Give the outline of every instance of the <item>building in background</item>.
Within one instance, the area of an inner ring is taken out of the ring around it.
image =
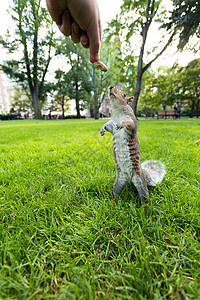
[[[4,113],[9,113],[11,108],[11,101],[13,92],[13,88],[9,85],[9,82],[5,74],[0,70],[0,113],[6,114]]]
[[[109,97],[107,96],[102,103],[102,115],[105,116],[105,114],[108,118],[110,115],[110,104]]]

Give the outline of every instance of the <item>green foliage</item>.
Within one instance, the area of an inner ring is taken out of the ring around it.
[[[96,66],[89,63],[88,58],[88,50],[84,49],[81,45],[75,45],[67,38],[63,39],[59,50],[67,59],[71,67],[68,71],[62,74],[63,78],[63,92],[66,93],[69,99],[75,99],[77,104],[79,103],[79,109],[81,110],[86,107],[90,108],[91,115],[94,116],[96,107],[96,117],[97,117],[99,109],[107,93],[108,87],[112,84],[117,85],[119,84],[123,86],[127,80],[126,78],[127,74],[124,73],[124,62],[122,58],[121,47],[121,43],[119,37],[113,37],[112,40],[103,39],[101,50],[101,58],[108,67],[108,72],[105,73],[99,70]],[[131,70],[129,70],[129,75],[130,77]],[[56,83],[55,88],[59,87]]]
[[[70,108],[69,99],[67,93],[68,93],[69,85],[68,81],[66,79],[66,73],[63,71],[59,69],[55,71],[55,77],[53,89],[55,92],[54,91],[52,102],[51,101],[53,110],[57,109],[57,106],[60,106],[62,110],[62,116],[64,119],[64,114],[66,110]]]
[[[179,100],[179,102],[182,98],[180,91],[181,84],[180,81],[180,77],[179,70],[182,68],[178,66],[174,68],[162,68],[164,67],[159,68],[158,73],[149,72],[145,79],[145,83],[143,85],[142,91],[140,99],[140,102],[153,108],[157,108],[163,104],[170,106],[174,106],[174,103]]]
[[[199,117],[199,113],[200,95],[200,85],[199,87],[200,79],[200,59],[195,59],[188,64],[186,68],[182,68],[181,73],[181,81],[182,93],[182,97],[185,101],[189,101],[192,108],[191,117],[193,117],[193,111],[196,106],[197,117]]]
[[[157,108],[149,106],[143,104],[139,104],[138,106],[137,115],[139,117],[154,117],[156,112],[157,112]]]
[[[128,63],[128,67],[123,74],[126,75],[125,80],[129,90],[134,90],[134,100],[132,106],[136,115],[138,101],[139,99],[144,77],[144,73],[149,69],[153,62],[157,60],[164,52],[170,44],[171,44],[176,33],[176,30],[174,30],[169,38],[160,51],[155,55],[153,59],[148,58],[149,54],[157,50],[157,45],[155,45],[150,50],[146,48],[146,44],[147,38],[149,34],[149,30],[152,23],[157,23],[162,24],[165,20],[165,7],[159,13],[158,10],[162,1],[160,0],[136,1],[124,0],[121,9],[120,16],[116,16],[116,18],[109,23],[109,28],[107,31],[109,39],[113,35],[125,38],[126,42],[126,49],[130,49],[127,53],[123,53],[123,60]],[[133,35],[140,44],[140,46],[136,48],[140,48],[139,53],[136,54],[132,51],[130,51],[131,43],[135,42],[132,40]],[[137,60],[137,68],[135,63],[136,59],[135,60],[136,55],[138,56]],[[144,63],[144,56],[146,56],[145,60],[150,60]]]
[[[116,174],[113,156],[111,135],[100,136],[99,131],[104,121],[82,120],[28,121],[0,122],[0,183],[0,258],[0,299],[7,299],[169,299],[199,299],[200,254],[199,250],[200,228],[199,209],[200,190],[199,147],[194,143],[199,138],[200,120],[139,121],[139,133],[142,161],[149,159],[159,159],[166,164],[167,173],[161,185],[150,189],[149,207],[145,215],[141,209],[137,192],[131,184],[127,186],[118,200],[113,200],[112,189]]]
[[[56,71],[56,75],[57,79],[61,74],[62,79],[60,89],[60,93],[63,95],[67,95],[69,99],[75,99],[76,103],[77,116],[80,117],[80,111],[85,108],[89,104],[91,100],[92,82],[92,67],[89,63],[88,58],[88,50],[84,49],[80,44],[74,44],[69,38],[65,38],[61,40],[60,52],[65,56],[69,63],[70,67],[69,71],[60,73],[59,69]],[[56,90],[60,86],[55,86]]]
[[[177,27],[179,31],[179,40],[178,49],[182,51],[184,47],[188,42],[190,38],[190,37],[196,35],[199,39],[200,37],[200,2],[196,0],[172,0],[173,5],[174,7],[168,22],[163,26],[170,30],[173,28]]]
[[[14,120],[21,119],[21,115],[19,113],[13,112],[12,109],[10,113],[2,114],[0,114],[0,119],[1,121],[10,120]]]
[[[111,21],[108,25],[107,29],[105,31],[106,35],[104,44],[106,43],[106,52],[109,53],[108,58],[108,69],[110,72],[110,84],[117,85],[121,87],[125,92],[129,92],[135,90],[137,72],[136,61],[135,53],[131,49],[130,43],[124,43],[124,39],[123,32],[126,27],[122,20],[124,20],[122,17],[116,16],[116,18]]]
[[[153,72],[149,72],[148,77],[146,77],[142,92],[140,101],[143,105],[147,105],[153,108],[156,108],[163,104],[168,106],[173,107],[175,102],[180,102],[187,105],[191,107],[191,117],[193,117],[195,107],[196,109],[197,118],[199,114],[200,92],[199,93],[200,72],[200,59],[195,59],[189,63],[186,67],[181,67],[177,65],[170,68],[160,68],[158,73],[156,74]]]
[[[14,90],[14,96],[12,98],[12,108],[20,114],[22,112],[29,112],[27,111],[31,110],[31,103],[30,96],[28,92],[28,90],[26,96],[25,94],[21,89],[16,87]]]
[[[160,4],[162,0],[147,0],[138,0],[134,1],[128,0],[124,0],[122,5],[121,8],[121,12],[122,14],[126,14],[126,23],[128,20],[128,32],[127,37],[129,38],[134,34],[135,34],[137,29],[141,30],[146,21],[147,17],[149,22],[151,22],[157,13]]]
[[[40,0],[13,0],[13,3],[10,9],[10,13],[15,23],[15,35],[14,37],[9,34],[4,38],[0,39],[1,44],[7,49],[9,53],[13,54],[14,58],[3,63],[2,69],[10,78],[18,83],[26,93],[28,86],[29,92],[32,98],[32,105],[35,111],[36,117],[41,117],[40,107],[41,108],[40,102],[44,102],[47,94],[51,87],[45,79],[52,57],[56,55],[57,40],[55,38],[55,33],[52,26],[52,21],[45,7],[42,7]]]
[[[136,83],[136,72],[137,72],[135,64],[136,64],[136,59],[133,51],[130,50],[130,45],[126,45],[122,42],[123,38],[117,34],[117,27],[113,19],[113,27],[106,30],[106,34],[105,39],[102,44],[102,56],[108,67],[108,72],[104,75],[103,82],[106,82],[105,89],[106,91],[108,86],[112,85],[119,86],[128,94],[134,90]]]
[[[100,90],[102,94],[99,103],[99,107],[102,101],[107,93],[108,88],[110,85],[121,86],[122,89],[126,89],[126,87],[129,83],[129,77],[127,76],[132,76],[132,70],[134,69],[134,65],[130,63],[133,62],[133,57],[129,58],[125,57],[124,59],[122,52],[122,44],[120,36],[116,35],[112,35],[110,38],[109,35],[106,35],[102,43],[101,52],[101,56],[108,67],[108,71],[105,73],[101,73],[102,77],[101,81],[97,84],[101,87]]]
[[[138,29],[140,33],[141,33],[146,21],[150,22],[151,23],[157,12],[159,6],[161,2],[161,0],[154,1],[150,0],[148,1],[144,0],[140,1],[139,0],[135,1],[128,0],[124,0],[121,6],[121,10],[119,15],[109,23],[109,27],[107,31],[111,37],[113,32],[115,34],[113,35],[121,36],[124,31],[126,32],[126,42],[130,43],[129,42],[130,38],[134,35],[138,33]]]

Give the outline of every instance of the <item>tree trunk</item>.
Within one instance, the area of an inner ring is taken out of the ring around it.
[[[33,53],[33,94],[33,104],[35,115],[35,119],[42,119],[41,109],[40,102],[39,94],[38,79],[38,22],[35,4],[34,2],[31,2],[32,6],[33,14],[35,22],[34,21],[35,27],[34,34]]]
[[[143,60],[144,50],[146,42],[147,36],[148,31],[151,24],[152,19],[150,18],[149,17],[150,10],[151,0],[148,0],[148,3],[146,13],[146,20],[144,24],[142,24],[142,45],[140,51],[139,59],[138,63],[137,80],[136,87],[134,95],[134,100],[132,106],[135,114],[136,116],[137,105],[141,89],[141,87],[143,72],[142,68],[143,66]],[[154,2],[153,0],[152,8],[154,8]]]
[[[92,108],[90,108],[90,117],[93,118],[94,118],[94,109]]]
[[[32,100],[34,111],[35,116],[33,117],[36,119],[42,119],[41,109],[40,104],[40,99],[38,97],[38,86],[36,85],[33,90],[32,96]]]
[[[197,100],[196,107],[196,115],[198,119],[199,117],[199,100]]]
[[[93,77],[92,75],[93,84],[94,100],[94,117],[95,119],[99,119],[99,111],[97,101],[96,89],[95,78],[95,67],[93,63]]]
[[[151,64],[159,58],[171,43],[178,29],[176,27],[175,29],[171,36],[163,48],[155,57],[155,58],[148,63],[143,67],[143,60],[144,50],[146,42],[148,31],[152,21],[155,14],[155,5],[154,7],[155,1],[153,0],[151,3],[151,0],[148,0],[147,8],[146,13],[146,20],[144,24],[142,26],[142,38],[143,38],[142,42],[142,46],[141,46],[138,64],[137,80],[136,87],[134,95],[134,100],[132,106],[133,109],[136,116],[136,114],[137,106],[141,89],[142,79],[144,73],[151,65]]]
[[[192,102],[190,116],[190,118],[193,118],[194,112],[195,102],[193,100]]]
[[[140,93],[141,89],[142,77],[142,69],[140,60],[139,59],[138,67],[137,80],[136,87],[134,95],[134,100],[132,105],[135,116],[136,114],[137,106]]]
[[[90,108],[89,106],[90,113],[90,117],[93,118],[94,118],[94,106],[93,108],[94,103],[92,102],[90,102]]]
[[[61,103],[62,111],[62,117],[64,120],[65,116],[65,106],[64,108],[65,104],[65,96],[63,96],[62,99],[62,105]]]
[[[76,97],[75,102],[76,100],[76,106],[77,118],[81,118],[80,109],[80,105],[79,101],[80,103],[79,96],[78,81],[76,81],[76,86],[75,84],[76,88]]]

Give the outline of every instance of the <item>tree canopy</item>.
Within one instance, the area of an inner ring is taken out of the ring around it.
[[[5,61],[2,66],[3,71],[12,79],[13,79],[27,92],[27,88],[31,98],[33,109],[34,107],[35,118],[41,118],[41,103],[45,100],[46,94],[49,89],[49,86],[45,79],[51,59],[56,55],[56,46],[57,42],[55,38],[55,33],[53,29],[52,22],[46,9],[41,6],[41,0],[13,0],[13,4],[11,7],[11,15],[16,25],[15,32],[15,39],[10,33],[4,38],[1,37],[0,42],[14,58],[10,60]]]
[[[173,28],[177,28],[179,32],[179,39],[178,48],[179,50],[183,50],[183,49],[188,42],[190,38],[190,37],[196,35],[199,39],[200,37],[200,2],[197,0],[171,0],[173,4],[173,9],[170,16],[169,20],[163,27],[167,27],[167,30],[171,30]]]
[[[195,59],[190,62],[186,67],[182,67],[178,65],[175,65],[171,68],[160,68],[157,74],[153,72],[149,72],[148,76],[145,80],[142,91],[141,96],[141,103],[143,106],[147,106],[151,108],[158,108],[163,105],[165,105],[173,108],[175,103],[179,103],[180,102],[184,105],[191,108],[190,117],[193,117],[195,108],[197,117],[199,117],[200,91],[200,59]]]
[[[161,74],[152,73],[151,66],[163,53],[174,40],[175,35],[180,34],[179,49],[183,49],[192,35],[200,36],[199,22],[200,18],[199,9],[199,1],[191,0],[171,0],[173,4],[173,9],[168,19],[166,19],[164,8],[161,7],[162,0],[124,0],[122,4],[120,14],[109,23],[105,31],[101,48],[101,57],[108,67],[108,73],[103,73],[93,65],[89,63],[87,51],[80,44],[75,45],[68,37],[57,38],[53,28],[52,21],[45,7],[41,6],[41,0],[14,0],[11,9],[11,15],[16,25],[15,38],[10,34],[0,38],[0,43],[6,48],[13,58],[4,62],[1,69],[21,86],[20,92],[23,91],[30,100],[35,113],[35,118],[41,118],[41,108],[49,92],[54,91],[54,99],[57,104],[61,105],[64,117],[64,106],[67,100],[75,100],[76,105],[77,117],[81,117],[81,109],[88,107],[93,117],[98,118],[101,104],[105,97],[109,85],[117,85],[129,95],[134,97],[133,108],[136,114],[138,100],[141,95],[141,101],[151,107],[160,105],[165,102],[171,105],[180,91],[176,84],[183,86],[183,75],[180,66],[168,71],[163,69]],[[147,49],[147,39],[150,34],[150,29],[153,22],[168,30],[168,38],[160,45],[153,45],[152,49]],[[51,82],[47,81],[47,75],[52,58],[58,55],[66,57],[66,69],[58,65],[53,78]],[[190,68],[184,70],[192,78],[194,73],[188,73]],[[137,42],[137,47],[133,47],[133,39]],[[180,93],[183,97],[183,87]]]
[[[142,81],[144,73],[151,67],[152,63],[158,59],[172,42],[174,37],[176,33],[176,29],[174,29],[166,42],[163,46],[161,50],[156,53],[153,59],[149,59],[146,64],[144,61],[144,56],[146,53],[146,61],[148,58],[148,52],[146,48],[146,43],[149,32],[150,27],[153,22],[164,22],[163,13],[158,13],[159,8],[162,1],[160,0],[146,0],[138,1],[124,0],[121,9],[121,18],[118,17],[109,24],[110,26],[109,32],[117,34],[120,36],[124,36],[125,35],[127,43],[131,49],[131,37],[135,35],[139,32],[140,34],[140,40],[139,53],[134,54],[132,53],[127,55],[126,59],[131,57],[133,55],[135,59],[137,56],[136,76],[134,71],[134,81],[132,78],[132,89],[134,89],[134,95],[133,108],[136,115],[137,106],[141,90],[142,85]],[[154,48],[156,50],[156,44]]]

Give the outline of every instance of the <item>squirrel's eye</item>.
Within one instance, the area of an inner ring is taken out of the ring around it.
[[[126,97],[126,95],[123,91],[122,95],[125,97]]]

